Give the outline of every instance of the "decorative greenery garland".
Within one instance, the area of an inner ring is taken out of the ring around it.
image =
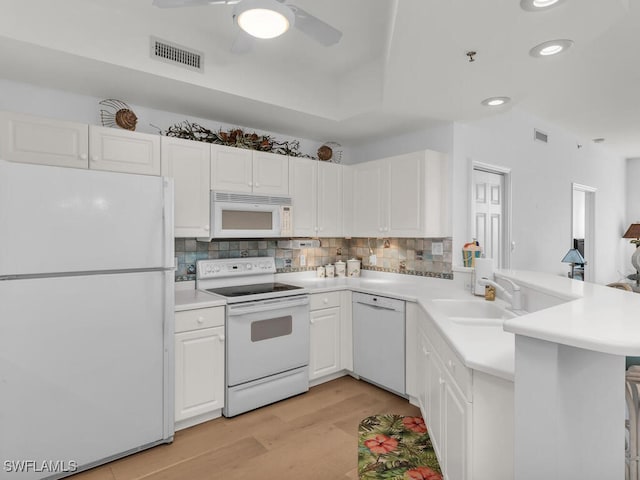
[[[316,158],[299,151],[300,143],[298,140],[278,142],[271,137],[266,135],[259,135],[255,133],[245,133],[242,129],[236,128],[225,131],[220,130],[215,132],[195,123],[186,121],[170,126],[166,131],[161,133],[167,136],[241,148],[256,150],[297,157],[310,158]]]

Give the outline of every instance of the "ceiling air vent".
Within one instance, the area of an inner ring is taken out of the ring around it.
[[[536,129],[534,129],[534,140],[546,143],[548,143],[548,135]]]
[[[184,67],[201,72],[203,72],[203,53],[186,48],[182,46],[155,37],[151,37],[151,57],[165,62]]]

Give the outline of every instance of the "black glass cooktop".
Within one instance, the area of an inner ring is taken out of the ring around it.
[[[302,287],[279,283],[263,283],[259,284],[243,285],[207,289],[207,291],[227,297],[235,297],[260,294],[273,293],[299,289],[303,288]]]

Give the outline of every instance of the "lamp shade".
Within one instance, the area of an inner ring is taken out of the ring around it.
[[[629,226],[629,227],[625,233],[622,238],[640,238],[640,223],[634,223]]]
[[[586,263],[584,258],[577,249],[570,249],[564,257],[561,262],[564,263],[582,264]]]

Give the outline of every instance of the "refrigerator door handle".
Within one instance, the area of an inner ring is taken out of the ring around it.
[[[172,272],[175,268],[174,259],[174,182],[172,178],[164,177],[163,180],[163,195],[164,203],[163,207],[164,225],[164,239],[165,245],[164,254],[165,252],[164,266],[172,270]]]

